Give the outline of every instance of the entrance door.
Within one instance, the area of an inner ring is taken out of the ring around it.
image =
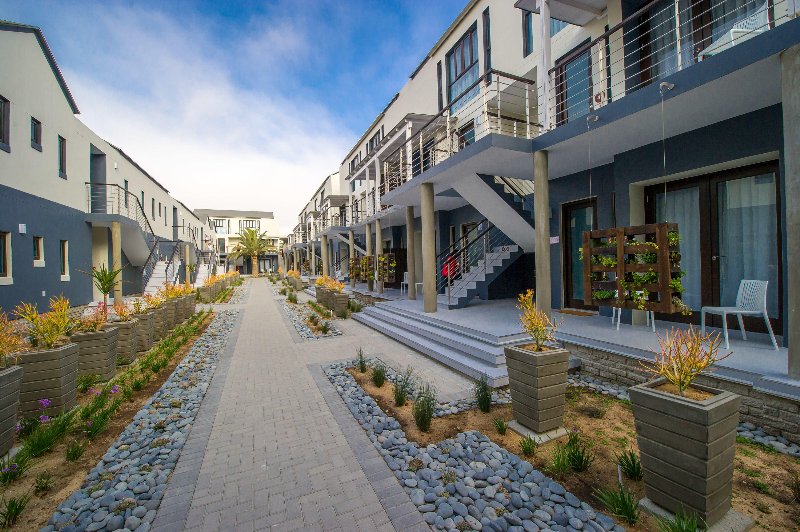
[[[597,307],[587,306],[584,302],[584,279],[583,264],[580,258],[579,251],[582,245],[584,232],[596,229],[596,202],[593,198],[564,205],[562,219],[564,226],[562,231],[564,240],[563,248],[564,279],[565,295],[564,293],[565,308],[594,309]]]
[[[777,164],[769,163],[672,183],[667,186],[666,202],[663,185],[650,187],[647,194],[648,218],[651,222],[663,221],[678,222],[681,238],[680,248],[682,268],[686,273],[681,282],[684,287],[683,300],[694,312],[689,321],[699,324],[701,306],[735,306],[740,281],[746,279],[768,281],[767,310],[774,330],[782,330],[781,250],[780,244],[777,179]],[[766,333],[763,321],[757,318],[745,318],[745,328]],[[707,315],[707,322],[721,327],[721,318]],[[660,316],[661,319],[687,321],[674,316]],[[729,326],[736,327],[735,320],[729,320]]]

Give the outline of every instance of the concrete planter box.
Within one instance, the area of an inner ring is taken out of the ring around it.
[[[165,302],[166,311],[165,315],[167,330],[172,330],[176,324],[177,320],[177,311],[178,301],[175,299],[170,299]]]
[[[153,311],[145,313],[133,315],[139,321],[138,332],[138,337],[137,352],[141,352],[148,351],[151,347],[154,341],[154,313]]]
[[[78,345],[78,376],[93,375],[99,375],[101,380],[106,381],[115,376],[116,365],[118,334],[118,329],[112,326],[108,327],[104,326],[100,331],[81,332],[71,336],[69,340]]]
[[[108,328],[113,327],[118,329],[118,333],[116,359],[116,364],[121,365],[131,364],[136,358],[138,343],[138,320],[132,319],[130,320],[110,323],[105,325],[104,328]]]
[[[333,292],[329,295],[330,301],[330,308],[338,315],[346,313],[348,308],[349,296],[348,294],[341,292]]]
[[[563,423],[569,354],[567,350],[560,348],[539,352],[530,351],[516,347],[505,347],[505,354],[508,371],[513,414],[516,421],[536,433],[541,434],[561,427]]]
[[[196,302],[197,304],[196,296],[193,294],[186,296],[186,310],[187,314],[186,317],[189,318],[196,313]]]
[[[329,309],[331,302],[330,298],[332,293],[328,289],[323,287],[317,286],[315,290],[317,302],[323,306]]]
[[[79,348],[77,344],[71,343],[49,350],[42,350],[15,355],[18,364],[24,370],[19,395],[20,400],[18,413],[19,417],[37,417],[42,414],[51,415],[57,415],[74,407],[76,403]],[[38,402],[41,399],[48,399],[52,402],[49,407],[42,411]]]
[[[153,342],[154,344],[163,338],[167,332],[166,323],[166,307],[163,305],[156,308],[151,311],[153,315],[152,321],[153,325]]]
[[[736,437],[741,397],[733,393],[696,385],[692,387],[714,394],[711,398],[699,401],[655,390],[665,380],[659,379],[629,389],[643,469],[646,495],[652,502],[674,513],[682,509],[696,513],[709,526],[720,520],[731,508],[732,482]]]
[[[0,456],[4,455],[12,448],[15,436],[15,432],[14,428],[17,421],[17,414],[21,382],[23,377],[24,371],[21,366],[11,366],[0,370]]]
[[[297,278],[290,278],[291,284],[295,291],[302,291],[303,289],[303,284],[301,280]]]
[[[212,293],[211,288],[210,286],[203,286],[199,288],[199,296],[201,301],[206,302],[210,302],[212,298],[211,293]]]

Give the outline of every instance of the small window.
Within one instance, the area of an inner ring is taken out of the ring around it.
[[[60,272],[62,281],[68,280],[69,274],[69,257],[68,240],[60,240]]]
[[[460,150],[474,143],[475,142],[475,138],[474,121],[471,121],[458,130],[457,134],[458,136],[458,144]]]
[[[152,220],[155,220],[156,216],[156,212],[155,199],[153,198],[151,198],[151,216]]]
[[[44,266],[44,254],[43,237],[39,236],[33,236],[33,253],[34,267],[40,267]]]
[[[552,37],[558,33],[562,30],[573,25],[566,22],[556,19],[551,18],[550,23],[550,36]]]
[[[2,96],[0,96],[0,149],[10,153],[10,101]]]
[[[167,226],[167,208],[168,207],[164,206],[163,216],[164,222],[164,226]]]
[[[145,202],[145,198],[144,191],[140,191],[140,202],[141,208],[143,212]]]
[[[31,147],[41,152],[42,150],[41,142],[42,136],[42,125],[40,121],[33,117],[31,117]]]
[[[533,52],[534,44],[534,20],[533,13],[528,11],[522,11],[523,21],[523,57],[526,57]]]
[[[10,255],[11,248],[10,243],[11,237],[9,232],[0,232],[0,278],[9,278],[11,275],[11,259]]]
[[[128,197],[129,191],[128,193],[129,186],[128,179],[124,180],[124,205],[126,209],[129,207],[129,201]]]
[[[62,136],[58,136],[58,166],[59,176],[62,178],[67,179],[67,152],[66,148],[67,142]]]

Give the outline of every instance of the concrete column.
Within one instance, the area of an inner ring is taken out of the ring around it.
[[[408,277],[408,300],[416,300],[415,267],[415,242],[414,219],[414,211],[413,207],[406,207],[406,220],[407,236],[406,240],[407,252],[407,260],[406,258]]]
[[[189,266],[190,266],[190,247],[187,242],[184,247],[185,267],[185,284],[190,285],[191,283],[191,274]]]
[[[351,230],[348,231],[349,243],[349,257],[351,264],[354,260],[356,256],[355,247],[355,241],[354,232]],[[351,288],[355,288],[356,284],[355,278],[352,274],[352,270],[349,269],[350,283]]]
[[[382,256],[383,253],[382,248],[382,234],[381,221],[376,219],[375,223],[375,227],[376,235],[375,239],[376,253],[376,267],[378,263],[378,257]],[[378,293],[383,293],[384,289],[384,285],[383,281],[379,280],[377,282],[377,289]]]
[[[322,276],[329,276],[330,272],[329,267],[329,263],[328,259],[329,257],[328,238],[325,234],[321,238],[321,247],[322,269]]]
[[[366,226],[366,256],[373,256],[372,235],[372,224],[368,223]],[[374,282],[367,280],[367,290],[372,291],[374,287]],[[368,272],[364,272],[365,277],[369,278]]]
[[[309,270],[311,275],[316,275],[316,260],[315,245],[313,241],[309,241],[307,245],[309,250],[307,251],[309,263]]]
[[[121,247],[121,226],[120,222],[112,222],[111,232],[112,240],[112,270],[118,270],[122,268]],[[115,303],[122,302],[122,271],[116,276],[116,282],[113,289],[113,297]]]
[[[547,150],[540,150],[533,153],[534,179],[534,203],[535,225],[535,256],[536,300],[537,308],[552,317],[551,296],[550,241],[550,223],[548,154]]]
[[[421,194],[422,248],[424,313],[433,313],[437,311],[436,268],[435,224],[434,215],[434,203],[433,184],[425,183],[420,186]]]
[[[784,140],[785,198],[800,198],[800,93],[796,90],[800,83],[800,45],[796,45],[781,54],[783,128]],[[787,271],[788,275],[787,290],[787,324],[785,328],[789,337],[784,342],[788,347],[788,374],[790,378],[800,380],[800,271],[795,267],[788,267]],[[795,265],[800,263],[800,203],[793,201],[786,201],[787,265]]]
[[[548,71],[549,71],[551,63],[550,14],[550,5],[549,0],[542,0],[538,3],[540,8],[539,21],[539,39],[537,44],[541,44],[542,49],[537,66],[538,111],[539,109],[538,121],[541,123],[544,130],[548,130],[552,125],[552,118],[550,112],[549,98],[552,93],[552,88]]]
[[[375,185],[374,189],[375,193],[374,204],[375,212],[378,212],[380,209],[380,201],[381,179],[381,165],[379,160],[376,156],[374,166],[376,175],[375,180]]]

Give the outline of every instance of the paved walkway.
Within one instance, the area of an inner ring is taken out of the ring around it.
[[[321,363],[353,357],[358,347],[398,368],[411,363],[420,375],[444,392],[442,396],[467,395],[469,381],[394,341],[351,320],[336,322],[345,333],[341,337],[302,342],[285,316],[266,279],[252,280],[241,306],[240,321],[223,356],[164,497],[153,527],[156,531],[189,530],[415,530],[430,530],[319,367]]]

